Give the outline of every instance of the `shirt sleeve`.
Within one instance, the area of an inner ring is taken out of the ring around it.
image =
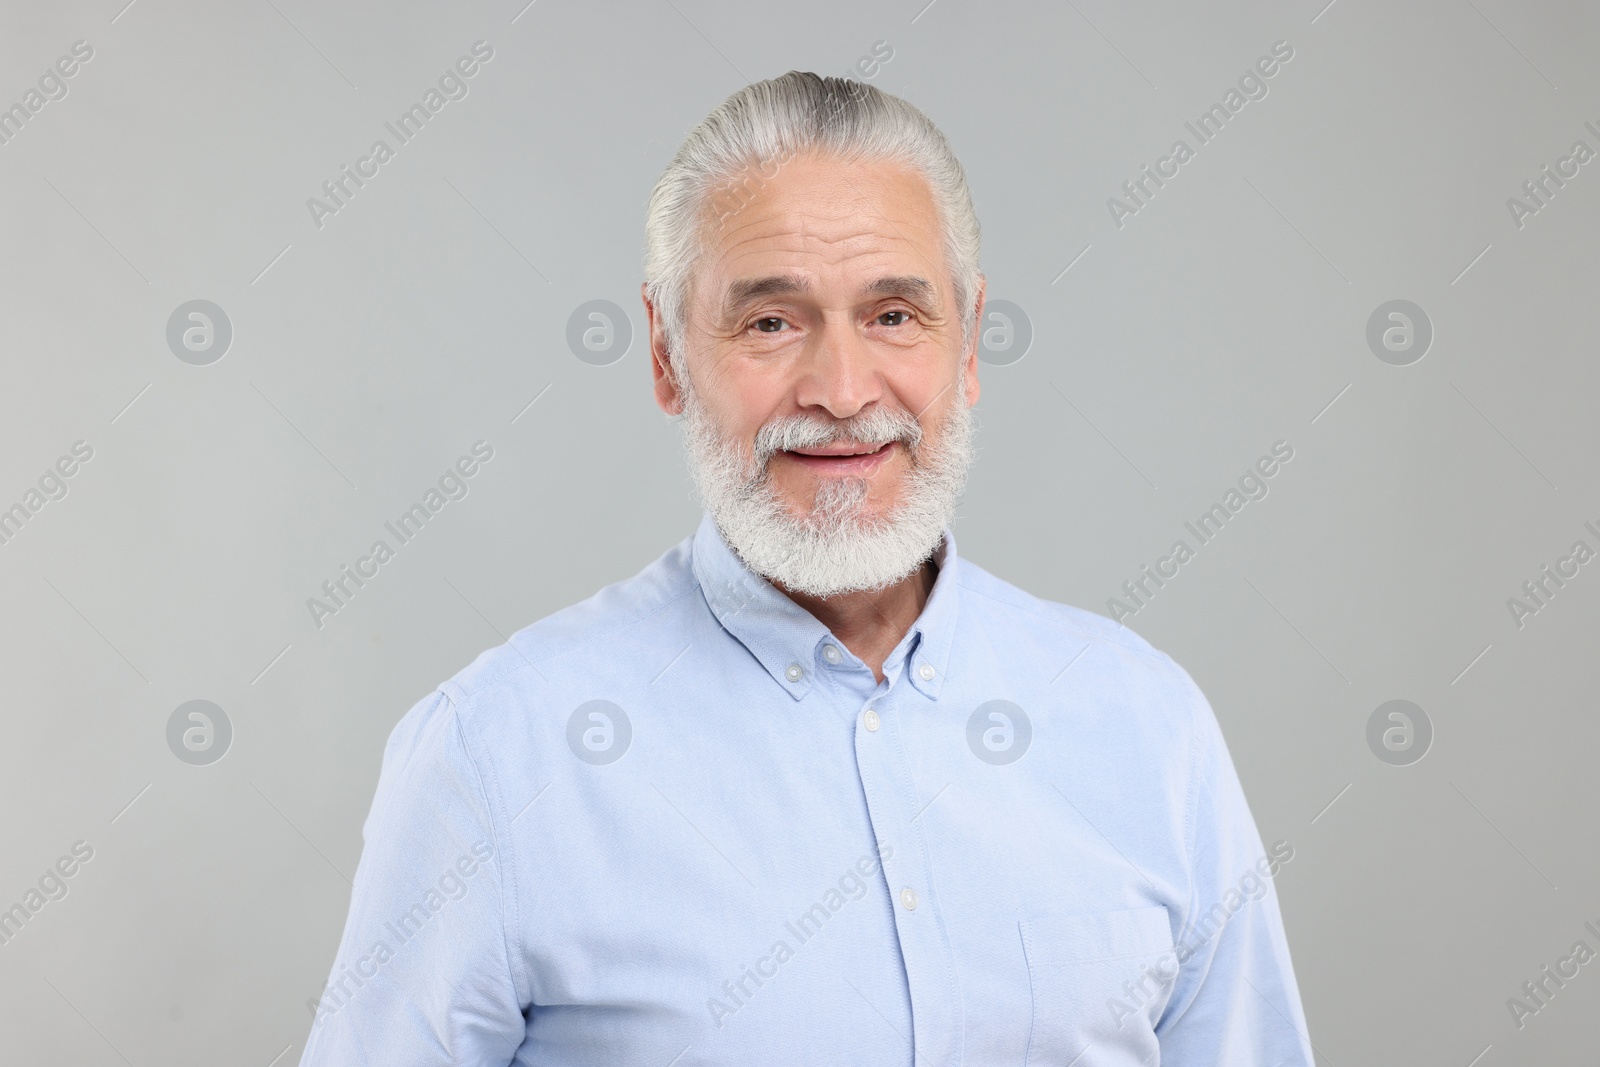
[[[1294,853],[1292,842],[1281,841],[1264,848],[1212,708],[1190,677],[1179,668],[1194,710],[1189,847],[1192,892],[1176,948],[1179,970],[1172,995],[1156,1027],[1163,1067],[1313,1067],[1312,1052],[1273,880]]]
[[[506,916],[511,887],[504,839],[497,839],[482,776],[470,750],[454,702],[440,689],[414,706],[394,729],[386,747],[373,804],[363,829],[364,845],[342,938],[300,1067],[394,1067],[508,1065],[525,1037],[525,1020],[510,968]]]

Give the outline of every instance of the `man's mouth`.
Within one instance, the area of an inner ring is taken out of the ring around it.
[[[784,451],[784,455],[815,473],[825,476],[863,476],[873,471],[893,454],[899,442],[893,441],[873,445],[842,441],[819,447]]]

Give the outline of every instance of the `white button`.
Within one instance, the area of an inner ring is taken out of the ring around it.
[[[913,889],[909,887],[904,887],[900,893],[900,900],[903,907],[909,911],[914,911],[917,906],[917,897]]]
[[[790,682],[798,682],[803,675],[803,671],[799,664],[791,664],[785,671],[786,676]]]
[[[864,712],[863,721],[866,729],[870,732],[875,732],[879,729],[880,723],[880,718],[877,712],[870,708]]]
[[[835,664],[839,663],[842,657],[838,648],[834,645],[828,644],[823,647],[822,654],[825,660],[831,664]]]
[[[932,680],[935,674],[935,670],[931,665],[923,664],[919,669],[919,675],[924,680]]]

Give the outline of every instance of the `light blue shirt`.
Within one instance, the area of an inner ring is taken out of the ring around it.
[[[1291,842],[1263,847],[1211,708],[1185,671],[1127,629],[1091,613],[1034,598],[959,557],[949,529],[935,557],[939,574],[922,614],[886,660],[882,682],[814,617],[742,565],[707,515],[696,532],[639,574],[513,635],[416,704],[395,727],[386,748],[339,952],[301,1063],[306,1067],[515,1064],[538,1065],[995,1065],[1312,1067],[1311,1053],[1272,878],[1294,856]]]

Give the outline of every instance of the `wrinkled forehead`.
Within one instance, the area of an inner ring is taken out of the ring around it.
[[[939,212],[929,182],[916,170],[896,161],[850,162],[836,156],[801,155],[763,171],[743,171],[709,195],[693,291],[699,294],[701,310],[717,316],[751,297],[817,295],[820,286],[847,284],[851,296],[902,295],[938,304],[950,285]]]

